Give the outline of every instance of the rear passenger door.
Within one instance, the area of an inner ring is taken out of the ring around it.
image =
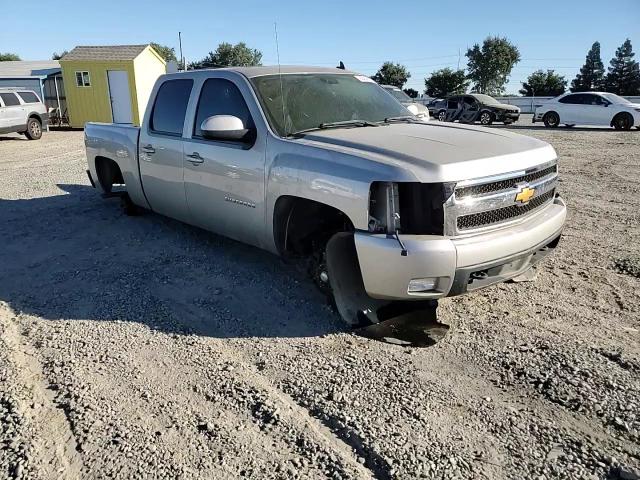
[[[565,124],[570,124],[585,123],[584,112],[582,108],[582,100],[583,94],[577,93],[568,95],[560,99],[559,103],[563,105],[559,108],[560,123]]]
[[[0,95],[4,105],[3,112],[3,122],[6,128],[22,128],[26,129],[26,115],[24,107],[21,104],[16,94],[12,92],[2,92]]]
[[[139,140],[139,165],[145,195],[153,211],[188,223],[189,218],[185,195],[183,175],[183,136],[187,109],[194,82],[188,77],[178,79],[167,79],[158,88],[148,120],[141,129]]]
[[[184,144],[184,177],[188,208],[194,224],[211,231],[254,245],[259,245],[265,229],[265,154],[266,136],[259,131],[249,143],[238,141],[223,141],[204,138],[201,131],[203,120],[215,115],[232,115],[242,120],[246,128],[255,128],[254,117],[244,97],[249,95],[248,86],[232,77],[225,79],[222,75],[217,78],[207,78],[203,80],[190,133]]]

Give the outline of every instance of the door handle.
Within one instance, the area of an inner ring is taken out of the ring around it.
[[[150,154],[151,154],[155,153],[155,150],[152,145],[148,144],[150,145],[143,146],[142,149],[145,153]]]
[[[195,165],[196,164],[200,164],[204,162],[204,158],[200,156],[201,155],[197,152],[193,152],[193,153],[189,155],[185,155],[190,159],[188,161]]]

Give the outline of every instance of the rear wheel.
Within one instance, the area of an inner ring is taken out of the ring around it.
[[[557,128],[560,123],[560,119],[559,115],[555,112],[551,111],[553,112],[548,112],[544,115],[543,120],[544,123],[547,128]]]
[[[480,116],[480,123],[483,125],[487,126],[492,124],[493,122],[493,115],[489,112],[482,112]]]
[[[633,124],[633,119],[631,115],[627,113],[620,113],[613,118],[612,124],[616,130],[630,130]]]
[[[438,120],[443,122],[446,121],[446,111],[440,111],[437,116]]]
[[[37,140],[41,138],[42,134],[42,126],[40,122],[37,118],[29,118],[27,125],[27,129],[24,135],[30,140]]]

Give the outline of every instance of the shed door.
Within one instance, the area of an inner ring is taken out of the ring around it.
[[[108,71],[109,94],[113,121],[115,123],[132,123],[132,118],[131,97],[129,89],[128,75],[126,71]]]

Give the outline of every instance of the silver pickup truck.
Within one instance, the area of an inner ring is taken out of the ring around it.
[[[435,122],[423,123],[369,78],[346,70],[281,66],[191,71],[161,76],[154,87],[141,128],[124,125],[88,123],[85,130],[89,179],[106,197],[120,196],[128,210],[146,209],[264,249],[287,258],[307,259],[312,278],[333,298],[342,318],[353,324],[381,321],[378,312],[391,303],[431,300],[465,293],[519,276],[553,250],[558,245],[567,210],[557,191],[557,154],[548,143],[502,130]]]

